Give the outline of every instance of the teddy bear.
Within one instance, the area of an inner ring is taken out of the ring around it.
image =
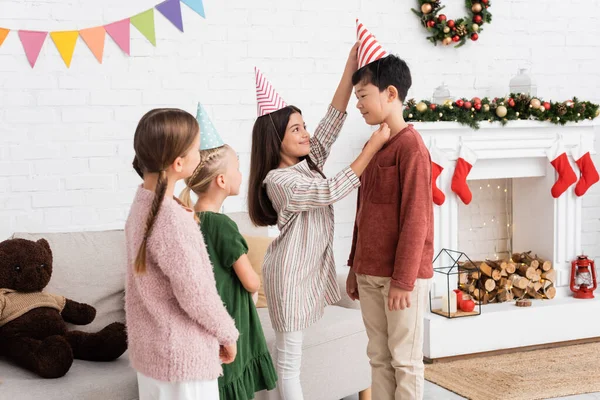
[[[44,239],[33,241],[22,239],[10,239],[0,242],[0,356],[44,378],[58,378],[63,376],[69,371],[74,359],[94,361],[111,361],[120,357],[127,350],[127,338],[124,324],[116,322],[110,324],[98,332],[90,333],[74,330],[69,331],[66,322],[78,325],[85,325],[91,323],[97,314],[94,307],[58,295],[47,293],[42,291],[50,281],[53,269],[53,256],[49,243]]]

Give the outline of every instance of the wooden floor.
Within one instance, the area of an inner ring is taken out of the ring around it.
[[[425,387],[424,400],[462,400],[466,398],[464,398],[439,386],[432,383],[425,381]],[[600,400],[600,393],[590,393],[586,394],[566,397],[552,399],[555,400]],[[358,395],[350,396],[342,400],[359,400],[359,396]]]
[[[458,360],[497,355],[508,354],[519,352],[548,349],[566,346],[585,344],[589,343],[600,342],[600,337],[569,341],[545,344],[521,347],[510,349],[505,349],[492,351],[458,356],[440,358],[431,360],[432,359],[424,358],[424,362],[427,364],[442,362],[454,361]]]

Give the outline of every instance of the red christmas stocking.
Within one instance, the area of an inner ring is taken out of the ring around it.
[[[476,154],[471,149],[462,144],[452,180],[451,187],[452,191],[456,193],[466,206],[472,201],[472,194],[467,184],[466,179],[477,159]]]
[[[570,164],[561,140],[558,140],[551,148],[546,151],[548,158],[558,174],[558,179],[552,187],[551,189],[551,193],[554,198],[558,198],[560,196],[573,184],[578,180]]]
[[[596,168],[595,167],[590,155],[589,151],[585,151],[581,146],[579,146],[572,150],[572,154],[580,171],[580,175],[579,180],[575,188],[575,193],[578,197],[584,195],[589,188],[600,180],[600,177]]]
[[[436,183],[437,179],[445,168],[447,164],[447,157],[440,149],[433,145],[430,150],[431,159],[432,163],[432,189],[433,201],[436,205],[441,206],[445,201],[445,196],[443,192],[438,188]]]

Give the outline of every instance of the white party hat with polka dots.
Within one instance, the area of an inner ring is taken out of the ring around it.
[[[220,147],[224,145],[224,143],[214,126],[202,104],[198,102],[197,113],[196,118],[199,124],[200,128],[200,150],[206,150],[215,148]]]

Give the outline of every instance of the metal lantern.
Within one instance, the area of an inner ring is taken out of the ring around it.
[[[570,288],[573,293],[575,298],[584,299],[594,299],[593,291],[597,288],[596,274],[594,261],[590,260],[584,255],[579,255],[576,260],[572,261]]]
[[[537,87],[530,76],[525,72],[528,71],[524,68],[519,68],[518,74],[511,79],[509,85],[510,93],[521,94],[526,94],[530,96],[537,96]]]
[[[469,271],[476,271],[480,273],[479,266],[472,262],[468,256],[463,252],[447,249],[442,249],[433,260],[433,265],[442,264],[443,266],[434,268],[434,280],[439,283],[443,283],[443,289],[441,301],[434,301],[432,291],[430,291],[430,312],[440,315],[447,318],[455,318],[472,316],[481,314],[481,300],[472,298],[467,293],[467,283],[464,279]]]

